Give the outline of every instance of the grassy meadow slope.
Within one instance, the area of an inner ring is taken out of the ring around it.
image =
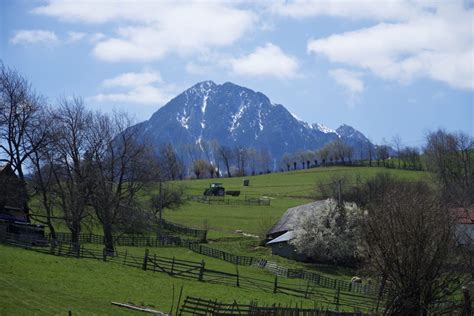
[[[225,236],[238,230],[257,235],[274,224],[288,208],[310,202],[314,196],[317,184],[331,182],[335,176],[346,176],[353,181],[357,178],[366,179],[372,177],[379,172],[387,172],[408,181],[417,180],[430,177],[427,172],[419,171],[411,171],[370,167],[323,167],[289,172],[268,174],[242,178],[241,177],[197,180],[192,180],[176,183],[186,185],[186,193],[190,194],[201,195],[204,190],[211,182],[222,182],[226,190],[241,190],[240,198],[230,197],[228,199],[243,199],[247,196],[252,197],[264,196],[271,199],[271,206],[237,205],[210,205],[194,202],[188,203],[176,211],[167,211],[164,216],[166,219],[198,228],[202,228],[205,220],[210,229],[209,238]],[[250,187],[243,187],[243,179],[250,179]]]
[[[128,314],[132,312],[112,306],[110,301],[130,302],[141,305],[153,306],[162,311],[169,310],[172,299],[172,288],[178,289],[183,284],[185,288],[185,294],[228,301],[238,300],[245,303],[255,299],[265,303],[280,303],[301,302],[306,306],[313,306],[315,302],[290,296],[257,290],[238,288],[170,277],[166,274],[146,272],[134,268],[88,259],[63,258],[0,245],[0,315],[65,314],[70,310],[75,314]],[[245,177],[250,180],[250,187],[242,187],[243,178],[230,178],[194,180],[173,183],[173,185],[184,185],[186,194],[200,195],[210,182],[222,182],[227,190],[241,190],[241,196],[235,199],[264,196],[271,199],[271,206],[231,205],[211,205],[194,202],[189,202],[176,211],[166,211],[164,217],[169,220],[198,228],[209,227],[210,246],[236,254],[267,258],[287,267],[310,269],[336,279],[349,280],[355,271],[338,267],[304,264],[271,255],[269,249],[258,246],[258,239],[237,234],[236,229],[252,234],[260,234],[270,227],[288,208],[311,201],[318,183],[329,183],[335,175],[345,175],[352,177],[369,178],[381,171],[388,172],[409,181],[430,177],[428,173],[369,167],[327,167],[291,172]],[[235,272],[235,266],[229,263],[197,254],[185,248],[152,248],[151,253],[160,256],[196,261],[206,260],[206,267],[231,273]],[[242,275],[272,282],[274,276],[265,270],[249,267],[238,267]],[[143,193],[142,199],[145,205],[149,194],[159,191],[157,185]],[[128,247],[127,252],[142,257],[145,249]],[[334,296],[333,292],[322,288],[322,293],[326,293],[328,303]],[[101,228],[96,225],[93,231],[99,233]],[[86,245],[100,249],[101,245]],[[119,251],[125,251],[124,247],[119,247]],[[326,307],[335,308],[329,303]],[[62,225],[61,230],[67,230]],[[346,310],[351,308],[342,306]]]

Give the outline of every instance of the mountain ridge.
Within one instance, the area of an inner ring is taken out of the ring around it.
[[[229,82],[217,84],[209,79],[196,84],[179,94],[158,110],[148,120],[134,126],[138,131],[141,137],[148,139],[156,146],[166,143],[171,143],[176,147],[183,145],[216,140],[222,145],[230,147],[242,146],[268,150],[274,158],[279,158],[285,153],[292,153],[301,150],[315,150],[320,148],[330,141],[341,138],[354,147],[363,147],[370,142],[364,134],[349,125],[344,124],[334,130],[320,123],[311,124],[298,118],[287,110],[283,105],[271,102],[269,98],[263,93]]]

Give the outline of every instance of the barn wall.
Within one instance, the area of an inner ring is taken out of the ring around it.
[[[298,261],[306,261],[307,257],[303,254],[297,252],[294,246],[291,245],[286,242],[281,242],[279,243],[271,244],[272,252],[272,254]]]
[[[457,224],[456,227],[456,236],[459,243],[463,245],[473,241],[474,239],[474,225],[472,224]]]

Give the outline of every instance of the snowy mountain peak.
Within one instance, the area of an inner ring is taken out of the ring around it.
[[[149,121],[136,125],[145,138],[150,139],[158,146],[164,143],[171,143],[177,147],[195,143],[199,140],[208,141],[217,141],[222,145],[230,147],[241,146],[269,150],[273,157],[278,159],[286,152],[293,152],[310,149],[314,150],[339,137],[350,137],[355,145],[366,138],[363,134],[346,125],[342,125],[336,131],[321,124],[309,124],[288,111],[283,105],[272,103],[268,97],[262,93],[228,82],[220,85],[208,80],[196,84],[173,99],[153,114]]]
[[[323,133],[328,134],[328,133],[337,134],[336,130],[330,128],[324,125],[319,123],[316,123],[312,125],[312,128],[316,129]]]

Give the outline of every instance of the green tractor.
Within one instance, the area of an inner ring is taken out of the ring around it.
[[[238,196],[240,195],[240,191],[226,191],[222,183],[211,183],[209,187],[210,188],[205,189],[204,193],[202,194],[205,196],[217,196],[222,197],[227,194],[227,195]]]

